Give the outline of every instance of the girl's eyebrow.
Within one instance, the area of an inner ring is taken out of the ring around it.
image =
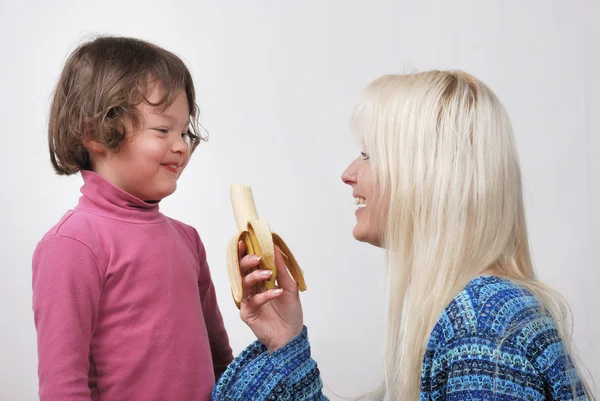
[[[155,113],[154,115],[160,118],[164,118],[169,120],[170,122],[174,123],[178,122],[178,119],[174,116],[170,114],[164,113]],[[189,125],[189,118],[186,120],[184,125]]]

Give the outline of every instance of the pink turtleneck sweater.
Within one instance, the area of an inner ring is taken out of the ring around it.
[[[93,172],[83,171],[82,195],[77,206],[68,212],[40,241],[33,256],[33,308],[38,341],[40,399],[44,401],[105,400],[143,401],[147,400],[182,401],[208,400],[216,380],[233,358],[232,352],[217,303],[203,244],[194,228],[160,214],[158,204],[149,204],[115,187]]]

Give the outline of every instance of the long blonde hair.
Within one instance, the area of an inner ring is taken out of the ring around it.
[[[484,84],[472,76],[460,71],[429,71],[424,73],[384,76],[369,84],[357,105],[353,120],[354,128],[371,160],[372,173],[380,194],[377,209],[388,211],[381,218],[385,228],[383,242],[389,267],[390,291],[383,385],[372,398],[388,400],[417,400],[419,396],[422,362],[431,331],[445,307],[471,280],[487,271],[519,283],[531,291],[556,321],[566,349],[570,350],[570,328],[564,317],[568,315],[565,304],[557,294],[538,281],[531,261],[524,210],[520,166],[508,115],[494,93]]]

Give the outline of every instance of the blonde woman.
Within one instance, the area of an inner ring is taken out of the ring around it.
[[[343,182],[351,186],[358,205],[354,238],[386,249],[390,272],[390,299],[383,380],[379,389],[363,398],[374,400],[581,400],[593,399],[572,361],[564,316],[566,308],[558,295],[539,282],[531,262],[525,220],[520,169],[509,118],[493,91],[474,77],[461,71],[431,71],[416,74],[384,76],[369,84],[357,106],[353,121],[355,131],[362,143],[363,152],[342,175]],[[266,278],[260,270],[247,274],[244,279],[246,296],[240,315],[259,338],[233,361],[212,392],[215,400],[325,400],[316,362],[310,358],[310,349],[297,290],[278,253],[278,290],[254,294],[254,285]],[[245,273],[257,264],[256,257],[245,256],[240,266]]]

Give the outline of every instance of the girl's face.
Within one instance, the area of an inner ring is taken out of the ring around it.
[[[379,211],[375,208],[378,195],[371,172],[371,167],[368,155],[362,153],[360,157],[351,162],[342,175],[342,181],[346,184],[351,186],[353,190],[353,195],[358,206],[355,213],[357,222],[353,230],[353,235],[355,239],[362,242],[366,242],[375,246],[382,247],[383,226]]]
[[[188,135],[190,112],[185,92],[181,91],[171,105],[164,110],[164,106],[154,107],[143,102],[136,107],[141,113],[142,117],[139,129],[133,131],[131,125],[126,125],[126,139],[122,142],[118,151],[102,150],[97,155],[92,151],[94,163],[94,170],[114,185],[144,201],[158,201],[170,195],[176,190],[177,181],[188,162],[191,154],[190,139]],[[156,103],[160,100],[163,94],[161,87],[157,85],[147,99],[151,102]]]

